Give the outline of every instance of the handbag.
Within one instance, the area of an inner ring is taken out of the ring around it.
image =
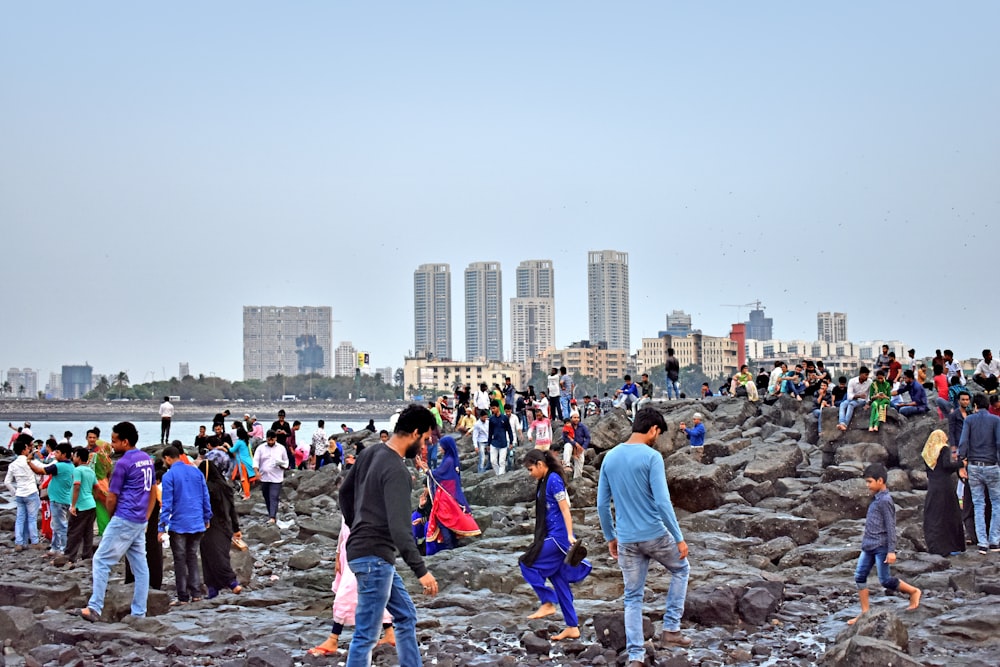
[[[588,552],[583,540],[577,540],[569,548],[564,559],[564,563],[574,567],[579,565],[586,557]]]
[[[887,416],[887,407],[884,403],[878,407],[878,418],[880,422],[886,422]]]

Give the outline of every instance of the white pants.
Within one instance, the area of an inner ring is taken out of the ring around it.
[[[508,447],[498,448],[494,446],[490,446],[490,457],[491,463],[498,477],[506,472],[507,455]]]
[[[568,470],[572,467],[572,479],[579,479],[582,474],[582,470],[584,462],[584,453],[581,453],[578,457],[573,455],[573,445],[566,443],[563,447],[562,458],[564,467]]]

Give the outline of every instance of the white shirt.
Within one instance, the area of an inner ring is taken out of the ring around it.
[[[976,368],[975,375],[982,375],[987,377],[992,376],[1000,377],[1000,361],[993,359],[988,364],[984,361],[979,362]]]
[[[490,406],[489,392],[477,391],[474,398],[474,405],[479,410],[488,410]]]
[[[951,378],[957,374],[959,375],[961,385],[965,386],[967,381],[959,363],[953,360],[951,363],[946,362],[947,375],[950,384]]]
[[[473,428],[473,442],[477,445],[485,445],[489,439],[489,424],[488,420],[484,421],[478,418]]]
[[[867,401],[872,381],[871,375],[865,382],[860,382],[860,376],[848,380],[847,393],[845,398],[849,400],[862,400]],[[861,397],[857,397],[860,393]]]
[[[560,391],[560,378],[558,374],[556,375],[551,375],[547,376],[547,392],[546,392],[548,396],[558,396]]]
[[[4,482],[6,487],[11,494],[17,497],[27,497],[38,493],[37,477],[28,465],[27,458],[23,455],[19,455],[9,465]]]
[[[289,466],[286,449],[278,443],[273,446],[264,443],[258,447],[254,454],[254,466],[258,474],[259,480],[263,482],[283,482],[284,470]]]
[[[159,415],[163,418],[172,418],[174,413],[174,406],[168,401],[164,401],[160,406],[159,411]]]

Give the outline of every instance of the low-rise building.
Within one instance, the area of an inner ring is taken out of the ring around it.
[[[703,373],[711,378],[728,377],[739,371],[739,356],[738,343],[730,338],[709,336],[696,331],[685,336],[672,336],[668,335],[657,338],[645,338],[638,354],[638,362],[639,372],[647,372],[654,367],[665,364],[668,348],[672,348],[681,368],[693,365],[700,366]]]
[[[576,377],[583,376],[595,378],[600,383],[621,379],[624,375],[630,372],[631,356],[629,350],[619,349],[609,349],[604,342],[594,344],[589,341],[578,341],[565,348],[560,349],[550,348],[544,351],[542,356],[545,361],[543,367],[566,367],[568,372]]]
[[[430,392],[437,394],[451,394],[457,385],[470,384],[473,388],[485,382],[490,388],[495,383],[503,385],[505,377],[511,377],[514,385],[519,388],[524,385],[525,380],[522,366],[514,363],[491,361],[466,362],[462,361],[445,361],[420,357],[407,357],[404,363],[404,391],[408,398]]]

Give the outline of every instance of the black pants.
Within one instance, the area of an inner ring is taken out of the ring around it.
[[[201,584],[198,563],[199,545],[204,533],[182,533],[170,532],[170,544],[173,558],[177,599],[183,601],[202,597]]]
[[[88,510],[78,510],[75,516],[70,513],[67,537],[67,542],[64,554],[71,561],[76,561],[79,550],[81,559],[91,558],[94,552],[93,541],[93,529],[96,516],[96,507]]]
[[[992,391],[997,390],[1000,385],[1000,382],[996,376],[992,376],[986,377],[978,376],[974,378],[977,384],[978,384],[986,391]]]
[[[210,589],[220,590],[233,587],[238,583],[237,578],[231,566],[230,552],[232,541],[232,533],[211,525],[204,534],[200,542],[200,552],[205,585]]]
[[[163,567],[162,548],[157,533],[160,508],[161,503],[157,502],[148,521],[145,537],[147,566],[149,571],[149,589],[162,590]],[[126,567],[125,583],[133,583],[135,578],[126,559]]]
[[[161,417],[161,444],[167,444],[169,441],[169,437],[171,422],[171,417]]]

